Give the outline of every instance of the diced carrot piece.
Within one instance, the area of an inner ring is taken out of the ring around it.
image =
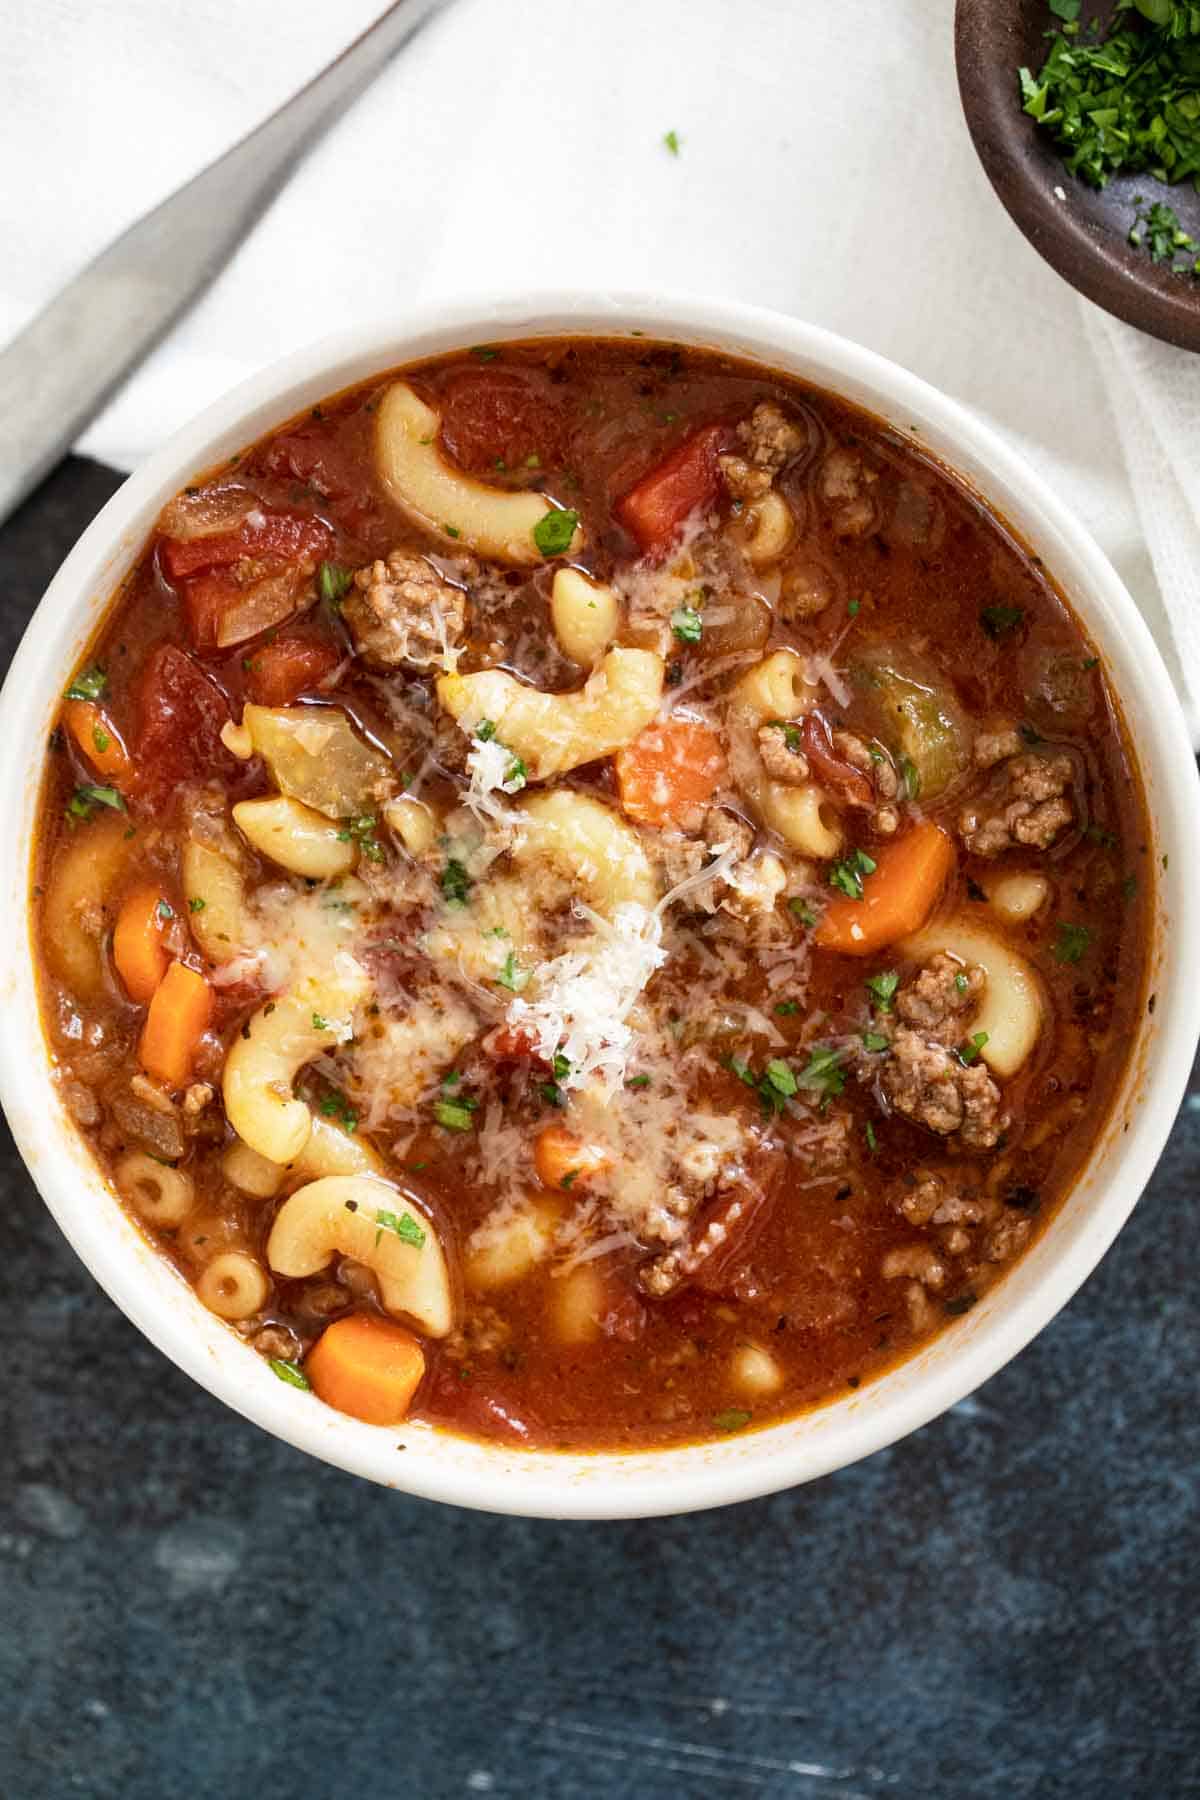
[[[425,1372],[425,1360],[421,1347],[412,1334],[399,1325],[370,1314],[352,1314],[329,1325],[307,1357],[304,1367],[311,1386],[322,1400],[339,1411],[371,1424],[388,1425],[403,1421]]]
[[[948,834],[929,820],[914,826],[907,834],[878,851],[875,871],[863,878],[863,898],[834,897],[815,933],[816,942],[825,949],[852,956],[866,956],[919,929],[930,915],[954,863],[954,848]]]
[[[182,1087],[188,1082],[200,1038],[208,1025],[212,1010],[212,990],[204,976],[177,960],[171,963],[151,999],[139,1049],[139,1059],[148,1073],[172,1087]]]
[[[121,903],[113,934],[113,955],[118,973],[131,999],[140,1004],[149,1004],[166,972],[170,958],[162,939],[165,926],[172,916],[172,910],[161,888],[151,883],[143,883],[131,890]]]
[[[632,743],[617,753],[614,762],[621,805],[627,816],[640,823],[658,827],[680,823],[689,810],[707,803],[725,775],[725,760],[718,737],[709,727],[697,720],[671,719],[646,727]]]
[[[728,434],[725,425],[709,425],[691,434],[676,450],[648,472],[616,502],[614,513],[647,555],[666,549],[687,516],[714,503],[721,485],[717,454]]]
[[[562,1190],[584,1185],[589,1177],[601,1171],[611,1163],[612,1157],[603,1147],[585,1142],[562,1125],[550,1124],[539,1133],[535,1148],[535,1168],[540,1179],[547,1188]]]
[[[117,779],[129,772],[130,757],[116,728],[99,705],[88,700],[70,700],[63,707],[63,722],[86,759],[97,772]]]
[[[288,705],[301,694],[312,688],[338,664],[340,657],[337,647],[328,639],[295,634],[281,637],[255,650],[250,656],[246,686],[248,697],[259,705],[277,706]]]

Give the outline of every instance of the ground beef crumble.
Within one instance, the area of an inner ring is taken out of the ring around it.
[[[878,474],[866,465],[861,453],[840,445],[827,454],[818,476],[818,492],[828,508],[831,526],[836,536],[853,538],[867,535],[878,528],[881,514],[873,491],[878,482]]]
[[[770,491],[776,475],[809,445],[808,433],[788,418],[778,406],[771,402],[763,402],[756,406],[749,418],[741,421],[737,429],[740,453],[721,455],[718,462],[727,487],[733,498],[749,504],[761,499]]]
[[[933,957],[896,996],[890,1051],[878,1075],[886,1101],[896,1110],[943,1137],[956,1136],[963,1148],[993,1148],[1009,1123],[999,1088],[982,1062],[965,1062],[951,1046],[962,1044],[966,1036],[966,1015],[976,1006],[985,981],[979,968],[964,969],[945,954]]]
[[[1075,777],[1074,763],[1068,754],[1012,754],[1014,740],[1020,744],[1016,732],[983,733],[975,744],[976,765],[985,768],[1000,764],[999,786],[961,808],[958,825],[966,849],[976,855],[989,859],[1019,846],[1048,849],[1076,819],[1070,793]]]
[[[424,671],[443,664],[462,642],[466,620],[466,598],[462,589],[452,584],[424,558],[408,551],[397,549],[355,573],[353,588],[344,601],[342,614],[360,657],[368,666],[379,669],[407,668]]]

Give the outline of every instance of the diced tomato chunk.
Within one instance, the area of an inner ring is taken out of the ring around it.
[[[331,547],[332,534],[322,520],[306,514],[254,508],[237,530],[202,534],[187,539],[163,537],[159,543],[159,562],[168,579],[175,583],[212,570],[229,568],[246,558],[268,570],[294,562],[314,562]]]
[[[687,517],[695,511],[712,505],[719,493],[720,475],[717,457],[729,431],[722,425],[708,425],[691,434],[665,459],[649,471],[615,503],[615,514],[645,554],[656,554],[666,549]]]
[[[276,479],[290,479],[306,485],[325,502],[325,509],[342,527],[359,536],[379,511],[377,498],[364,487],[362,469],[364,454],[354,443],[353,428],[340,427],[333,435],[327,422],[315,421],[297,426],[278,435],[256,459],[255,466]]]
[[[441,436],[447,452],[463,469],[482,475],[502,470],[520,472],[556,464],[562,460],[565,437],[562,404],[545,375],[538,370],[485,366],[459,370],[449,379],[435,404],[441,408]]]
[[[141,672],[138,691],[139,727],[133,750],[134,772],[130,788],[133,801],[145,810],[162,811],[180,783],[206,775],[228,780],[239,766],[220,740],[221,728],[232,719],[229,703],[224,693],[184,650],[164,643],[151,652]]]
[[[545,1428],[539,1416],[526,1405],[516,1403],[502,1379],[485,1370],[477,1372],[444,1354],[436,1360],[418,1399],[417,1411],[420,1416],[443,1420],[466,1432],[486,1438],[528,1443],[545,1437]]]
[[[485,1036],[481,1046],[485,1054],[497,1062],[518,1061],[536,1056],[536,1037],[523,1026],[513,1026],[505,1024],[496,1027]]]
[[[280,706],[289,704],[301,694],[313,688],[338,665],[340,655],[337,647],[327,638],[296,633],[279,637],[255,650],[250,658],[246,684],[248,698],[260,705]]]

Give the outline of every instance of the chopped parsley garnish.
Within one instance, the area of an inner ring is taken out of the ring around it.
[[[457,539],[461,537],[461,533],[460,529],[447,522],[443,522],[443,530],[451,539]]]
[[[857,616],[861,607],[861,602],[857,597],[849,601],[847,607],[847,613],[852,618]]]
[[[93,726],[92,738],[94,747],[98,754],[103,754],[109,749],[112,740],[109,734],[100,724]]]
[[[189,912],[196,913],[204,910],[206,906],[206,902],[202,897],[194,896],[189,899]]]
[[[799,1012],[799,1004],[793,1000],[776,1003],[774,1010],[775,1014],[779,1016],[793,1016]]]
[[[695,643],[700,641],[703,631],[703,621],[700,613],[696,608],[689,606],[679,606],[670,614],[670,624],[675,637],[682,642]]]
[[[890,1046],[891,1041],[889,1037],[882,1033],[865,1030],[861,1034],[864,1047],[868,1052],[877,1053],[887,1050]]]
[[[960,971],[954,976],[954,982],[956,990],[961,993],[967,992],[969,985],[969,981],[967,976],[964,972]]]
[[[312,1026],[315,1031],[322,1032],[328,1031],[332,1029],[328,1020],[322,1015],[314,1011],[311,1016]]]
[[[361,854],[368,862],[381,863],[384,859],[384,849],[374,834],[377,821],[375,814],[364,814],[350,819],[337,833],[338,841],[357,843]]]
[[[815,927],[818,922],[817,915],[812,905],[801,897],[795,896],[788,899],[788,909],[801,920],[802,924],[809,928]]]
[[[792,1068],[785,1060],[776,1058],[767,1063],[761,1075],[757,1075],[745,1060],[735,1056],[728,1059],[727,1066],[736,1077],[756,1093],[765,1115],[783,1111],[785,1101],[795,1095],[799,1084]]]
[[[268,1358],[268,1365],[281,1381],[306,1391],[310,1391],[310,1384],[300,1365],[294,1361],[277,1358]]]
[[[320,1100],[319,1109],[322,1116],[336,1120],[347,1133],[353,1133],[357,1126],[358,1118],[357,1113],[341,1093],[331,1088]]]
[[[1019,72],[1023,109],[1051,136],[1067,170],[1091,186],[1103,189],[1114,175],[1145,173],[1168,184],[1196,178],[1200,171],[1200,96],[1197,92],[1197,59],[1200,19],[1194,0],[1121,0],[1104,31],[1094,22],[1086,35],[1080,35],[1077,0],[1050,0],[1050,10],[1064,25],[1051,36],[1050,52],[1036,76],[1026,67]],[[1195,273],[1200,265],[1171,208],[1156,202],[1143,212],[1143,197],[1134,195],[1135,216],[1129,239],[1136,247],[1145,243],[1156,261],[1170,261],[1178,273]]]
[[[1090,928],[1078,923],[1062,921],[1057,925],[1057,937],[1052,949],[1057,962],[1073,966],[1079,963],[1090,946],[1092,935]]]
[[[528,975],[520,969],[514,952],[509,951],[502,968],[495,977],[497,984],[516,994],[527,983]]]
[[[500,354],[496,348],[488,346],[474,346],[469,353],[479,361],[484,363],[496,360]]]
[[[551,508],[533,528],[532,534],[535,545],[543,557],[555,557],[563,554],[569,549],[579,522],[579,513],[571,509]]]
[[[77,674],[65,691],[65,698],[76,700],[97,700],[106,692],[108,684],[106,671],[100,665],[95,665]]]
[[[792,1097],[797,1091],[797,1080],[790,1066],[783,1059],[772,1059],[766,1064],[764,1079],[775,1092],[785,1097]]]
[[[662,141],[665,148],[672,156],[678,157],[680,153],[681,141],[676,130],[671,128],[664,135]]]
[[[126,811],[126,805],[123,796],[114,787],[86,784],[76,788],[66,807],[68,818],[84,820],[90,819],[96,806],[103,806],[119,811]]]
[[[713,1418],[713,1426],[721,1432],[730,1433],[741,1430],[751,1422],[752,1414],[749,1410],[730,1408],[717,1413]]]
[[[502,785],[507,792],[517,792],[526,785],[528,772],[526,764],[522,758],[514,754],[509,762]]]
[[[840,890],[847,897],[855,901],[863,899],[863,877],[875,872],[877,865],[874,859],[860,849],[853,849],[848,856],[833,865],[828,878],[830,885]]]
[[[899,972],[894,970],[887,970],[866,979],[864,985],[880,1012],[888,1012],[892,1010],[894,997],[899,985]]]
[[[999,641],[1016,631],[1024,619],[1024,608],[994,602],[980,610],[979,621],[984,631],[994,641]]]
[[[915,803],[919,798],[921,790],[921,780],[919,771],[910,757],[904,753],[900,753],[895,761],[900,784],[900,798]]]
[[[449,858],[443,868],[440,879],[441,891],[448,905],[466,905],[472,884],[464,864],[459,859]]]
[[[463,1095],[450,1100],[445,1098],[435,1101],[434,1114],[437,1123],[449,1130],[464,1132],[472,1128],[473,1121],[472,1114],[477,1110],[479,1102],[472,1097]]]
[[[317,578],[318,591],[322,601],[334,610],[338,610],[345,595],[352,584],[353,574],[351,570],[333,562],[323,561],[319,564]]]
[[[651,1087],[651,1077],[647,1074],[640,1074],[628,1079],[625,1083],[626,1089],[639,1090]]]
[[[376,1239],[377,1244],[383,1231],[391,1232],[407,1244],[416,1248],[422,1247],[426,1240],[426,1233],[408,1211],[398,1216],[392,1211],[380,1210],[375,1213],[376,1222],[379,1228]]]
[[[868,1151],[873,1155],[876,1151],[878,1146],[876,1133],[873,1122],[868,1120],[865,1125],[864,1133]]]
[[[493,721],[486,718],[481,720],[476,728],[474,735],[479,742],[490,742],[496,735],[496,727]]]
[[[766,721],[768,727],[776,729],[783,733],[785,744],[788,750],[794,752],[800,752],[802,742],[800,729],[792,723],[777,718]]]
[[[552,1072],[554,1079],[540,1084],[539,1091],[542,1097],[549,1104],[560,1108],[566,1105],[566,1095],[559,1084],[569,1076],[572,1066],[569,1059],[560,1052],[556,1052],[552,1061]]]
[[[974,1034],[967,1043],[959,1047],[957,1054],[960,1062],[968,1066],[976,1061],[981,1051],[988,1041],[989,1033],[980,1031]]]
[[[811,1052],[809,1062],[797,1079],[798,1087],[820,1093],[823,1106],[831,1099],[841,1094],[845,1086],[846,1076],[840,1065],[847,1054],[845,1048],[836,1050],[821,1046],[814,1046]]]
[[[164,899],[159,899],[155,907],[156,914],[159,920],[166,922],[174,918],[174,910],[169,903]]]

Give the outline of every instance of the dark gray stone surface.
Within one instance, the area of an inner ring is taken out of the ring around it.
[[[226,1411],[148,1347],[85,1273],[44,1211],[6,1136],[0,1152],[0,1426],[0,1794],[8,1800],[225,1800],[225,1796],[548,1796],[569,1800],[753,1794],[808,1799],[1126,1800],[1200,1793],[1197,1596],[1200,1331],[1192,1263],[1200,1225],[1200,1093],[1193,1094],[1136,1217],[1085,1290],[1026,1353],[970,1400],[902,1445],[811,1487],[705,1516],[619,1525],[543,1524],[468,1514],[379,1490],[309,1460]],[[63,468],[0,537],[0,648],[6,661],[43,583],[117,478],[78,461]]]

